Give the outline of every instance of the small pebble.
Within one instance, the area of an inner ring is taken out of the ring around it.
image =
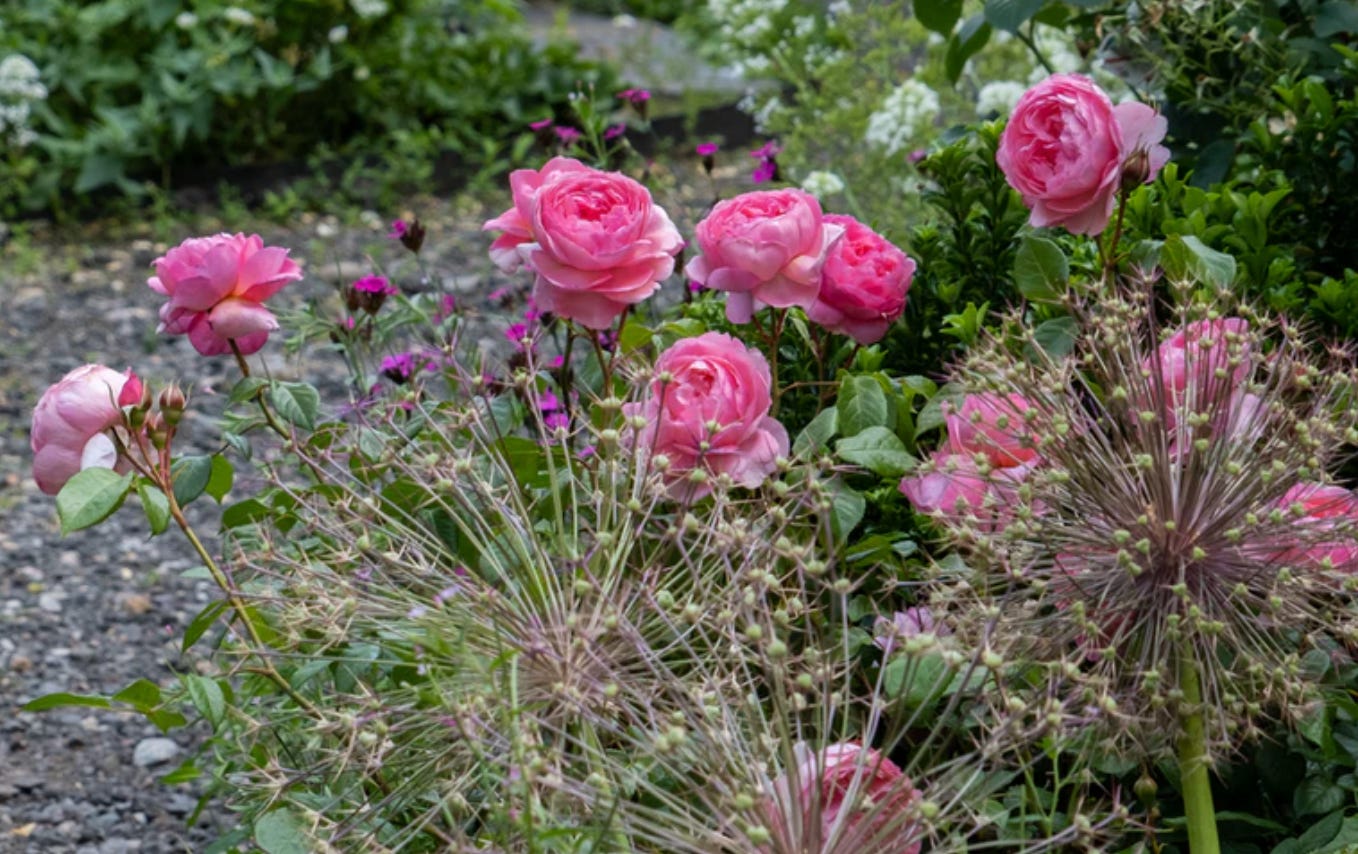
[[[148,767],[168,762],[178,753],[180,749],[177,743],[170,739],[154,737],[141,740],[134,749],[133,762],[137,767]]]

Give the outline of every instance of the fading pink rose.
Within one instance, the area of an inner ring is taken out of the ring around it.
[[[676,493],[695,499],[711,491],[710,483],[693,484],[687,474],[700,469],[712,477],[728,474],[736,484],[749,488],[757,487],[777,468],[777,459],[789,453],[789,437],[783,425],[769,415],[772,402],[770,369],[763,355],[726,334],[711,332],[678,341],[660,355],[655,368],[657,379],[652,382],[647,400],[625,406],[628,417],[642,415],[648,423],[634,435],[636,446],[652,454],[662,454],[670,460],[666,473]]]
[[[890,653],[900,639],[906,639],[928,634],[938,637],[945,637],[952,634],[951,627],[937,620],[929,606],[915,606],[902,611],[896,611],[891,617],[879,616],[874,623],[874,644],[886,653]]]
[[[877,854],[919,854],[924,834],[910,813],[921,796],[901,769],[878,751],[850,741],[830,745],[815,753],[804,741],[793,746],[797,767],[773,782],[772,795],[764,806],[774,850],[815,852],[819,854],[847,854],[851,852],[873,852]]]
[[[1198,399],[1209,398],[1208,389],[1225,387],[1235,389],[1247,380],[1252,370],[1249,344],[1241,339],[1248,332],[1249,323],[1241,318],[1231,317],[1191,322],[1160,344],[1155,358],[1159,365],[1148,359],[1144,367],[1151,371],[1158,367],[1167,397],[1176,400],[1192,387],[1198,389]]]
[[[1013,506],[1018,503],[1018,487],[1032,470],[1031,464],[991,469],[987,474],[979,468],[973,455],[969,453],[949,453],[940,451],[934,454],[930,462],[921,468],[920,473],[902,479],[898,488],[918,512],[932,516],[946,524],[959,524],[972,519],[985,531],[997,531],[1013,520]]]
[[[866,345],[879,341],[904,311],[908,291],[917,265],[906,254],[870,228],[850,216],[825,215],[823,222],[843,227],[845,233],[830,249],[822,271],[821,285],[815,301],[806,309],[809,319],[830,330],[851,337],[860,344]]]
[[[88,364],[71,371],[43,393],[33,413],[31,433],[31,448],[34,453],[33,476],[40,489],[47,494],[56,494],[67,481],[83,469],[96,467],[126,469],[126,460],[119,460],[116,446],[108,434],[110,429],[123,423],[123,414],[118,402],[132,372],[124,375],[102,365]]]
[[[1347,573],[1358,573],[1358,495],[1342,486],[1305,483],[1291,487],[1280,502],[1281,507],[1294,515],[1300,539],[1311,541],[1309,546],[1286,550],[1277,556],[1279,561],[1298,563],[1319,568],[1328,562],[1329,567]],[[1335,531],[1335,539],[1331,542],[1315,542],[1325,536],[1324,531]]]
[[[984,454],[993,467],[1012,467],[1036,462],[1039,458],[1034,439],[1029,433],[1024,415],[1030,408],[1029,402],[1021,395],[1014,393],[1007,394],[981,393],[966,396],[958,410],[946,412],[945,420],[949,441],[949,449],[956,454]]]
[[[685,270],[688,277],[708,288],[727,292],[726,314],[733,323],[748,323],[752,319],[755,300],[780,308],[795,306],[811,308],[821,288],[822,271],[830,249],[844,233],[844,226],[825,221],[818,201],[811,194],[795,189],[749,192],[718,203],[696,227],[696,240],[702,254],[689,262]]]
[[[533,296],[540,308],[594,329],[607,328],[627,307],[648,298],[674,270],[674,257],[684,245],[678,230],[643,185],[620,173],[599,171],[568,157],[555,157],[539,170],[516,170],[510,177],[514,206],[500,216],[486,222],[482,229],[503,232],[491,245],[491,259],[506,273],[525,265],[536,274]]]
[[[252,354],[263,347],[271,331],[278,328],[277,320],[262,303],[289,283],[304,277],[296,263],[288,258],[288,248],[265,247],[259,235],[223,234],[189,239],[154,261],[156,275],[148,279],[148,286],[169,298],[160,311],[160,332],[187,335],[198,353],[209,356],[230,353],[232,340],[243,354]]]
[[[1099,235],[1108,224],[1123,177],[1124,166],[1132,162],[1138,180],[1151,181],[1169,158],[1169,150],[1159,144],[1167,130],[1166,120],[1147,105],[1131,102],[1114,107],[1107,95],[1089,78],[1071,73],[1051,76],[1025,92],[1016,105],[1000,140],[996,161],[1011,186],[1019,192],[1030,211],[1029,224],[1035,227],[1062,226],[1074,234]]]

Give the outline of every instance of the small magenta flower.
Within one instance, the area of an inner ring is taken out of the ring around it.
[[[376,275],[371,275],[359,279],[351,284],[347,303],[351,311],[360,309],[370,314],[377,314],[387,297],[398,293],[398,289],[385,277]]]
[[[401,385],[408,383],[415,375],[421,367],[428,366],[417,361],[417,354],[411,351],[387,356],[383,358],[379,369],[382,375],[394,383]]]
[[[570,419],[569,415],[563,412],[552,412],[545,416],[543,422],[545,427],[550,430],[560,429],[568,429],[570,425]]]
[[[389,239],[398,241],[403,239],[409,227],[405,221],[397,219],[391,223],[391,229],[387,236]]]
[[[578,129],[567,126],[559,126],[554,129],[557,138],[564,144],[571,144],[579,140],[582,135]]]
[[[640,88],[628,88],[618,93],[618,98],[627,102],[634,106],[638,106],[650,100],[651,94],[648,89]]]
[[[718,152],[719,148],[717,143],[708,141],[697,145],[695,151],[700,157],[709,158],[713,156]]]
[[[604,140],[611,141],[620,138],[626,133],[627,127],[625,123],[617,123],[606,129],[603,135]]]
[[[776,141],[769,141],[764,146],[750,153],[751,157],[760,161],[752,175],[752,179],[755,184],[779,180],[780,174],[776,158],[782,150]]]
[[[550,117],[541,120],[529,123],[528,127],[537,132],[542,132],[552,127],[554,123],[554,119]]]

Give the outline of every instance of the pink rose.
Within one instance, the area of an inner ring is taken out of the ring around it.
[[[196,351],[207,356],[230,353],[232,340],[244,355],[261,350],[271,331],[279,327],[275,317],[262,303],[288,283],[303,278],[298,265],[287,257],[289,249],[264,246],[259,235],[224,234],[187,240],[155,261],[156,275],[148,280],[149,287],[169,298],[160,311],[159,331],[171,334],[187,334]]]
[[[785,774],[773,782],[773,794],[765,806],[774,850],[817,852],[874,852],[878,854],[917,854],[922,848],[923,833],[909,815],[912,805],[922,797],[898,766],[877,751],[853,742],[834,743],[816,753],[800,741],[793,749],[798,763],[791,775]]]
[[[959,524],[973,518],[984,531],[996,531],[1013,519],[1012,506],[1018,502],[1017,489],[1033,468],[1028,465],[992,469],[987,475],[981,472],[972,454],[937,452],[919,474],[902,478],[898,488],[918,512],[933,516],[947,524]]]
[[[1061,225],[1076,234],[1095,235],[1105,230],[1123,179],[1124,165],[1132,161],[1138,180],[1151,181],[1169,158],[1169,150],[1159,144],[1168,128],[1165,119],[1145,104],[1130,102],[1114,107],[1107,95],[1087,77],[1058,73],[1026,91],[1017,104],[1000,140],[996,161],[1011,186],[1019,192],[1030,209],[1030,225],[1037,227]]]
[[[1232,317],[1191,322],[1162,343],[1157,350],[1158,368],[1168,397],[1176,399],[1191,387],[1198,389],[1196,400],[1206,400],[1213,396],[1208,390],[1212,387],[1234,389],[1247,380],[1252,370],[1249,342],[1244,339],[1249,327],[1245,319]],[[1151,369],[1155,367],[1149,359],[1144,367]]]
[[[750,192],[718,203],[696,227],[696,240],[702,254],[687,263],[686,275],[708,288],[727,292],[726,315],[733,323],[748,323],[752,318],[755,300],[776,307],[797,306],[811,308],[821,288],[822,269],[831,246],[843,235],[844,226],[825,221],[818,201],[811,194],[795,189]]]
[[[510,176],[515,206],[482,227],[503,232],[491,246],[491,259],[504,270],[513,271],[521,263],[537,274],[533,294],[539,308],[594,329],[605,329],[628,307],[650,296],[674,270],[674,257],[684,245],[678,230],[641,184],[621,174],[593,169],[571,158],[556,157],[538,170],[517,170]]]
[[[677,492],[695,499],[710,492],[710,484],[691,484],[686,475],[700,469],[713,476],[728,475],[739,485],[750,488],[759,486],[776,468],[776,459],[789,453],[789,438],[785,428],[768,414],[772,403],[770,369],[763,355],[726,334],[712,332],[679,341],[662,353],[656,365],[656,375],[646,402],[629,404],[624,409],[629,417],[640,415],[649,423],[634,436],[637,446],[652,454],[664,454],[669,460],[667,476]]]
[[[113,469],[127,464],[120,460],[115,444],[107,433],[110,429],[123,423],[123,414],[117,402],[132,373],[124,375],[102,365],[88,364],[73,370],[43,393],[34,411],[31,432],[31,447],[34,453],[33,475],[40,489],[46,494],[56,494],[69,479],[86,468],[99,467]]]
[[[809,319],[832,331],[849,336],[865,346],[880,340],[905,309],[906,297],[916,265],[905,253],[872,230],[848,215],[825,215],[824,223],[842,226],[845,234],[830,249],[822,271],[821,285],[816,300],[806,309]]]
[[[1294,514],[1300,511],[1296,524],[1301,539],[1311,541],[1307,547],[1286,550],[1277,556],[1278,561],[1300,563],[1316,567],[1323,566],[1327,560],[1331,568],[1347,573],[1358,573],[1358,497],[1352,491],[1338,486],[1307,483],[1293,486],[1279,503],[1287,511]],[[1315,542],[1330,530],[1335,531],[1335,540],[1331,542]]]
[[[1012,393],[1005,395],[985,393],[968,395],[956,412],[950,411],[945,416],[950,450],[956,454],[984,454],[993,467],[1010,467],[1033,463],[1040,458],[1033,437],[1029,434],[1024,415],[1030,408],[1029,402],[1019,394]]]

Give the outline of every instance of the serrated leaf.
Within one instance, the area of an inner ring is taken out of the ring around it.
[[[141,712],[145,713],[155,709],[161,704],[161,692],[159,686],[147,679],[142,678],[133,682],[112,696],[111,700],[129,705]]]
[[[94,695],[81,695],[63,692],[58,692],[41,696],[25,704],[21,707],[24,711],[35,712],[68,706],[103,708],[111,708],[110,701],[105,697]]]
[[[815,416],[798,435],[793,443],[792,450],[795,456],[807,456],[829,445],[829,441],[835,436],[838,430],[838,412],[835,406],[825,408]]]
[[[152,535],[158,535],[167,529],[170,518],[169,500],[160,489],[153,484],[140,478],[136,484],[136,489],[140,503],[147,518]]]
[[[913,9],[916,19],[927,29],[945,36],[950,36],[963,10],[963,0],[917,0],[913,5]]]
[[[229,605],[223,600],[218,600],[210,603],[199,612],[186,628],[180,651],[186,652],[196,643],[219,618]]]
[[[985,0],[984,14],[987,21],[996,28],[1011,33],[1016,33],[1020,27],[1035,15],[1046,4],[1046,0]]]
[[[850,437],[872,426],[888,426],[889,406],[886,395],[879,382],[874,377],[859,375],[848,375],[841,381],[836,405],[839,431],[844,437]]]
[[[225,699],[220,687],[214,679],[194,674],[184,676],[186,688],[195,707],[209,722],[214,729],[218,728],[224,718],[226,706]]]
[[[273,385],[269,393],[270,403],[280,416],[291,423],[308,430],[314,428],[320,400],[318,391],[309,384],[296,382],[280,382]]]
[[[1023,297],[1036,302],[1058,302],[1069,279],[1069,263],[1062,249],[1050,239],[1025,235],[1016,253],[1013,271],[1014,283]]]
[[[212,475],[212,458],[205,455],[185,456],[175,461],[171,470],[173,492],[176,501],[180,507],[184,507],[203,494]]]
[[[269,380],[263,377],[250,376],[240,379],[233,387],[229,396],[229,403],[240,403],[254,398],[265,388],[270,384]]]
[[[912,468],[915,462],[902,441],[896,434],[884,427],[875,426],[867,428],[853,436],[842,439],[836,444],[836,454],[844,461],[861,466],[883,477],[899,477]]]
[[[98,524],[118,509],[131,489],[133,480],[131,472],[122,476],[111,469],[99,468],[89,468],[77,473],[60,490],[56,498],[56,506],[62,534],[66,534]]]
[[[221,503],[232,487],[234,480],[234,467],[229,460],[219,454],[214,454],[211,459],[210,475],[204,491],[216,501]]]

